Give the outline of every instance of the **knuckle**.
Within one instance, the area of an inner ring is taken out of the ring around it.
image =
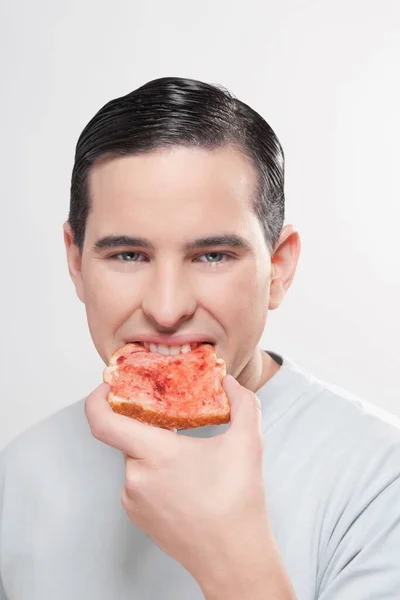
[[[131,468],[128,465],[126,469],[125,484],[125,490],[128,495],[133,494],[137,492],[142,483],[143,479],[141,471],[137,469]]]
[[[91,432],[94,438],[95,438],[100,441],[103,441],[106,437],[106,431],[104,426],[100,421],[96,421],[91,424]]]
[[[106,424],[100,413],[96,409],[94,402],[95,394],[93,393],[86,399],[85,406],[85,412],[87,421],[90,427],[91,432],[94,437],[99,440],[102,441],[106,438]]]
[[[127,510],[129,505],[129,497],[126,488],[124,487],[121,492],[121,503],[124,509]]]

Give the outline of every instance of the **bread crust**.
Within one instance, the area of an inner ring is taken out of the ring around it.
[[[149,424],[163,428],[187,429],[205,426],[229,423],[230,419],[230,411],[229,407],[224,413],[209,414],[192,418],[183,416],[179,418],[169,416],[168,414],[163,414],[154,410],[143,408],[139,403],[124,400],[115,395],[110,392],[107,399],[114,411],[118,413],[140,421]]]

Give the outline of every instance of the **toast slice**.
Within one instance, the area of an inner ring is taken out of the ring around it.
[[[186,429],[228,423],[230,419],[230,408],[229,401],[222,385],[222,380],[226,373],[225,360],[217,358],[214,347],[210,344],[203,344],[185,354],[167,356],[152,352],[139,343],[129,343],[118,349],[112,356],[103,373],[103,380],[110,385],[111,389],[107,399],[114,411],[146,423],[164,428]]]

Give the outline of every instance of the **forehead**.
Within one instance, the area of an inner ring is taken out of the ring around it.
[[[253,198],[257,183],[257,174],[249,159],[238,150],[228,147],[211,150],[178,147],[174,149],[155,151],[137,155],[102,159],[92,169],[89,176],[89,191],[91,206],[87,224],[87,235],[97,237],[117,232],[132,233],[162,240],[195,237],[211,230],[240,230],[243,235],[249,227],[254,226],[256,218],[251,208]]]

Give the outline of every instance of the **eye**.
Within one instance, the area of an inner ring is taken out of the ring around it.
[[[228,254],[224,252],[209,252],[201,255],[196,258],[195,261],[200,262],[209,266],[214,266],[216,267],[223,264],[229,260],[234,258]],[[134,263],[143,262],[147,259],[141,252],[133,251],[125,251],[109,256],[110,259],[125,263]]]
[[[223,252],[209,252],[200,256],[199,258],[205,257],[210,260],[206,260],[205,263],[211,265],[218,265],[232,258],[231,256]],[[201,261],[199,262],[203,262],[205,261]]]
[[[132,251],[125,251],[127,252],[122,252],[114,255],[109,258],[112,258],[118,260],[122,262],[142,262],[138,259],[143,256],[141,253]]]

